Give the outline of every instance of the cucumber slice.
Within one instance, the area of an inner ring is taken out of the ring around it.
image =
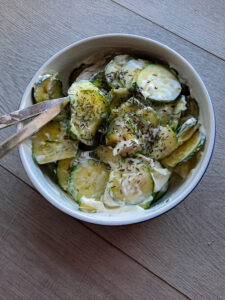
[[[109,171],[107,165],[99,161],[92,159],[88,159],[80,162],[75,166],[73,168],[70,175],[69,180],[69,190],[75,201],[79,203],[82,197],[91,198],[91,199],[100,200],[104,193],[105,189],[109,176]]]
[[[156,192],[154,195],[154,197],[152,203],[155,203],[157,201],[165,195],[167,191],[169,186],[169,182],[167,181],[160,191]]]
[[[71,107],[71,116],[70,131],[77,136],[78,140],[87,140],[89,141],[93,139],[102,121],[108,116],[109,112],[109,106],[107,101],[104,97],[99,91],[91,82],[85,81],[75,82],[69,90],[69,94]]]
[[[110,172],[109,182],[107,186],[107,190],[113,200],[123,205],[134,205],[139,204],[143,202],[151,197],[154,190],[154,182],[151,175],[150,169],[138,159],[128,158],[120,162],[120,166],[112,171]]]
[[[96,73],[91,77],[90,82],[94,84],[96,86],[105,94],[107,94],[109,90],[109,88],[105,77],[105,73],[104,71],[100,71]]]
[[[44,164],[68,158],[75,157],[77,153],[78,147],[78,142],[70,140],[66,134],[66,125],[59,122],[52,121],[40,129],[32,138],[32,153],[34,158],[38,164]]]
[[[131,114],[130,112],[129,116],[133,122],[131,125],[138,139],[138,144],[140,145],[142,153],[149,153],[149,152],[152,148],[156,135],[158,131],[158,128],[153,128],[152,124],[148,121],[140,117],[135,114]],[[141,150],[137,148],[137,152]]]
[[[55,99],[62,97],[63,97],[62,84],[63,83],[59,80],[57,72],[54,74],[46,74],[40,77],[36,83],[35,82],[33,89],[32,88],[32,93],[33,103],[37,103],[48,100]],[[66,106],[60,113],[60,114],[55,117],[54,120],[59,122],[68,120],[69,116],[68,106]]]
[[[168,180],[159,192],[153,193],[152,198],[148,199],[150,200],[145,201],[141,204],[140,205],[141,207],[145,209],[149,209],[151,205],[152,204],[159,200],[161,198],[165,195],[168,189],[169,185]]]
[[[157,64],[150,64],[141,71],[139,75],[137,80],[137,84],[138,88],[146,100],[147,99],[155,101],[160,101],[167,102],[174,101],[178,97],[181,92],[181,85],[174,73],[167,68],[161,65]]]
[[[179,165],[185,162],[191,158],[194,154],[200,150],[203,145],[205,141],[205,134],[204,134],[198,130],[189,140],[184,143],[178,148],[169,156],[162,160],[163,165],[170,167],[174,167]]]
[[[125,114],[119,116],[112,121],[109,127],[106,137],[106,145],[114,147],[117,144],[122,141],[125,141],[136,138],[136,135],[134,129],[134,125],[132,120],[129,116],[129,114]]]
[[[112,121],[110,125],[109,130],[106,136],[106,144],[115,147],[113,151],[114,155],[119,154],[122,156],[132,155],[138,151],[149,152],[149,148],[151,150],[157,131],[158,130],[153,128],[150,122],[132,113],[127,113],[117,117],[117,118]]]
[[[98,57],[97,61],[96,59],[97,58],[89,59],[93,61],[91,62],[87,65],[86,66],[82,72],[77,76],[76,81],[87,80],[91,81],[92,76],[98,72],[103,70],[105,67],[107,60],[106,56],[102,55],[99,52]]]
[[[157,102],[152,103],[152,106],[158,114],[161,120],[161,125],[163,126],[170,125],[170,127],[174,130],[177,128],[181,115],[182,112],[186,110],[186,101],[184,96],[182,95],[176,100],[172,102],[166,103],[162,102],[156,103]]]
[[[150,168],[151,173],[154,181],[154,193],[157,193],[163,189],[168,181],[171,175],[171,170],[170,172],[167,168],[163,168],[161,164],[157,161],[155,161],[152,159],[141,154],[137,154],[137,158],[139,159]]]
[[[131,156],[137,152],[142,150],[142,146],[140,142],[137,138],[133,138],[126,141],[122,141],[117,144],[114,148],[113,151],[113,155],[119,155],[122,157],[126,157]]]
[[[185,179],[188,175],[191,169],[192,169],[191,164],[191,160],[196,157],[194,155],[194,157],[187,161],[173,168],[174,173],[178,174],[182,179]]]
[[[175,106],[174,102],[166,103],[161,102],[157,103],[155,102],[151,104],[151,106],[157,113],[161,121],[161,125],[164,126],[165,126],[169,125],[171,117],[173,114]]]
[[[199,107],[197,101],[193,98],[189,96],[188,98],[187,96],[187,108],[186,115],[190,115],[196,118],[197,120],[199,116]]]
[[[34,103],[38,103],[46,100],[55,99],[59,98],[63,96],[62,89],[62,84],[60,80],[58,79],[57,74],[45,74],[39,78],[37,82],[35,82],[33,89],[33,94],[32,92]]]
[[[66,132],[67,134],[71,140],[77,141],[77,137],[71,130],[71,121],[70,121],[66,123],[68,124],[67,125]]]
[[[195,168],[197,164],[201,157],[202,153],[200,152],[197,153],[191,158],[185,162],[173,168],[173,172],[179,175],[182,179],[186,179],[191,170]]]
[[[112,199],[107,190],[106,188],[103,199],[104,206],[111,209],[118,208],[120,207],[120,205]]]
[[[111,122],[112,120],[120,115],[130,112],[136,112],[140,109],[145,107],[144,106],[140,101],[133,97],[132,97],[125,102],[120,105],[117,109],[115,108],[112,110],[110,116],[109,121]]]
[[[154,197],[152,196],[150,197],[148,198],[150,199],[147,199],[140,204],[138,205],[144,209],[149,209],[154,200]]]
[[[122,66],[119,73],[120,79],[123,85],[129,90],[134,90],[138,76],[141,70],[149,64],[150,62],[146,60],[140,59],[131,59]]]
[[[116,108],[119,106],[124,102],[130,98],[131,94],[128,89],[124,88],[121,88],[117,89],[112,89],[108,96],[110,104],[111,109]]]
[[[99,147],[98,146],[94,152],[94,154],[98,159],[106,164],[108,164],[112,167],[113,167],[118,164],[119,160],[121,159],[120,155],[113,155],[113,148],[109,146],[101,145]]]
[[[88,67],[91,66],[83,63],[81,65],[75,68],[74,69],[71,73],[69,77],[69,86],[71,86],[82,72]]]
[[[70,139],[76,141],[78,140],[77,136],[72,129],[73,126],[70,120],[67,124],[67,133]],[[84,140],[80,138],[79,141],[87,146],[92,146],[96,144],[96,140],[95,139],[85,140]]]
[[[193,117],[189,119],[181,126],[181,128],[179,130],[178,135],[177,133],[179,145],[183,144],[186,141],[191,138],[191,137],[196,131],[200,126],[200,125],[197,120]]]
[[[99,92],[99,91],[98,87],[94,85],[94,84],[87,80],[81,80],[73,83],[68,90],[68,94],[72,99],[75,95],[76,97],[77,92],[81,91],[82,90],[87,90],[92,91]]]
[[[84,212],[93,213],[97,212],[98,208],[96,204],[97,203],[93,203],[94,200],[90,199],[92,200],[87,201],[87,199],[85,199],[81,198],[79,202],[79,210],[80,210]],[[96,205],[93,205],[94,204]]]
[[[156,137],[155,141],[153,145],[152,150],[148,155],[150,157],[157,160],[160,160],[167,156],[172,152],[178,147],[178,139],[176,135],[172,129],[169,126],[165,127],[160,126],[159,130]]]
[[[173,113],[172,114],[170,117],[170,119],[169,124],[171,128],[175,131],[177,129],[181,116],[182,112],[183,112],[187,109],[186,105],[186,101],[185,96],[181,95],[176,102]]]
[[[73,162],[74,158],[69,158],[67,159],[66,159],[58,161],[57,166],[56,173],[58,181],[59,186],[65,191],[68,192],[69,186],[69,175],[70,175],[72,160]]]
[[[113,151],[114,155],[119,154],[122,156],[130,155],[139,151],[148,152],[152,148],[153,140],[154,142],[156,132],[154,128],[154,131],[151,123],[141,118],[134,114],[130,113],[127,113],[120,116],[113,120],[109,128],[109,131],[106,137],[106,144],[115,147]]]
[[[174,111],[173,113],[176,115],[181,113],[186,110],[187,110],[187,103],[186,99],[184,95],[181,95],[176,101]]]
[[[120,70],[124,63],[125,63],[131,59],[132,58],[128,55],[117,55],[109,62],[105,68],[105,76],[108,83],[111,88],[117,89],[123,87],[123,85],[120,80],[119,73]]]
[[[34,85],[32,93],[33,101],[35,103],[41,102],[47,100],[56,99],[62,97],[63,97],[62,84],[63,83],[59,80],[57,72],[56,74],[46,74],[40,77],[36,83]],[[54,121],[61,122],[65,122],[68,120],[69,116],[69,112],[68,105],[54,118]]]
[[[55,121],[60,122],[64,122],[64,123],[68,122],[68,121],[70,117],[70,112],[69,105],[68,105],[52,120]]]
[[[136,114],[146,120],[150,122],[153,126],[154,127],[156,127],[161,124],[161,122],[160,118],[156,112],[152,107],[148,106],[149,107],[145,107],[137,111]]]

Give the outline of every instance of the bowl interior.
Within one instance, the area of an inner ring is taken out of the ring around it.
[[[79,211],[76,203],[65,193],[59,188],[54,179],[49,176],[49,171],[45,168],[41,168],[32,160],[31,145],[31,140],[25,141],[20,147],[20,153],[23,164],[29,177],[35,186],[45,198],[58,208],[72,216],[93,223],[109,225],[118,225],[134,223],[149,219],[159,215],[167,211],[176,205],[181,201],[190,193],[200,180],[203,175],[208,164],[212,153],[215,135],[215,124],[213,108],[209,96],[205,87],[199,76],[190,64],[182,57],[174,51],[167,47],[157,42],[141,37],[130,35],[119,35],[120,34],[93,37],[71,45],[61,51],[48,60],[38,71],[34,76],[27,88],[21,102],[20,109],[32,104],[31,89],[38,76],[46,72],[53,71],[57,71],[61,80],[62,80],[64,89],[68,90],[68,82],[69,76],[74,68],[91,56],[96,59],[95,53],[99,54],[117,52],[134,54],[140,57],[152,58],[153,57],[168,62],[170,66],[176,69],[179,74],[179,78],[185,82],[191,89],[191,94],[197,99],[200,109],[200,120],[207,135],[206,143],[204,148],[204,152],[196,168],[191,171],[188,177],[185,181],[173,185],[162,199],[161,199],[149,209],[139,213],[133,212],[118,214],[87,213]]]

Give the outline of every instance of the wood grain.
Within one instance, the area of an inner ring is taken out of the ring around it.
[[[0,257],[0,299],[107,299],[148,299],[149,295],[155,299],[186,299],[186,297],[118,250],[94,234],[77,221],[59,211],[46,202],[38,193],[16,178],[0,166],[1,186],[0,219],[0,238],[1,242]]]
[[[166,214],[158,218],[141,224],[117,228],[110,228],[93,225],[87,225],[91,229],[120,249],[134,258],[140,263],[148,268],[153,272],[180,290],[192,299],[225,299],[225,234],[224,229],[225,225],[224,184],[221,179],[218,183],[222,186],[215,190],[211,181],[211,176],[206,175],[201,184],[184,202],[174,209]],[[203,188],[208,185],[207,191]]]
[[[65,1],[8,1],[4,0],[1,11],[2,16],[0,65],[3,75],[0,80],[0,113],[2,114],[15,110],[30,79],[43,62],[58,50],[71,43],[84,37],[102,33],[119,32],[139,34],[163,42],[183,55],[199,72],[209,91],[215,108],[217,120],[217,139],[213,159],[207,172],[198,188],[179,206],[160,218],[137,225],[117,228],[110,228],[88,225],[91,230],[120,249],[125,254],[117,261],[113,261],[109,269],[114,271],[114,264],[119,263],[129,255],[130,267],[126,272],[135,273],[138,264],[133,265],[133,259],[174,287],[193,299],[225,299],[224,286],[224,255],[225,251],[224,238],[224,196],[225,192],[224,179],[224,133],[225,127],[224,118],[225,104],[223,99],[225,92],[225,62],[172,33],[112,2],[105,0],[80,2],[71,0]],[[69,278],[66,287],[78,291],[77,285],[72,283],[72,277],[77,278],[67,265],[62,264],[60,256],[55,257],[52,248],[57,246],[53,243],[43,248],[40,236],[47,234],[41,224],[51,228],[50,232],[54,240],[59,239],[63,244],[63,234],[58,227],[63,226],[68,239],[70,229],[75,237],[76,234],[74,227],[78,228],[78,234],[80,241],[84,230],[85,237],[95,241],[91,244],[86,244],[89,248],[93,247],[95,252],[99,249],[93,245],[98,240],[94,234],[86,230],[77,222],[59,212],[34,192],[21,183],[10,197],[10,201],[6,202],[3,215],[10,218],[0,217],[3,234],[7,236],[8,228],[12,230],[10,242],[5,244],[1,262],[4,273],[4,283],[1,287],[3,291],[8,291],[8,298],[13,299],[14,292],[24,295],[27,285],[39,299],[49,298],[51,292],[45,286],[42,296],[37,280],[41,281],[41,274],[52,275],[55,263],[58,276],[55,283],[49,283],[56,290],[60,280],[64,276]],[[104,259],[99,262],[100,266],[90,267],[88,274],[81,273],[84,279],[80,285],[81,297],[85,295],[84,289],[100,298],[111,292],[109,290],[119,286],[119,281],[126,281],[121,275],[122,269],[118,271],[120,280],[111,277],[109,283],[103,275],[104,271]],[[17,150],[9,155],[0,162],[13,174],[27,183],[31,184],[21,165]],[[10,258],[6,255],[17,239],[17,226],[20,242],[13,253],[15,260],[11,263],[8,277],[7,265]],[[127,291],[129,284],[126,284],[115,297],[132,297]],[[1,140],[11,134],[15,128],[9,128],[0,132]],[[23,272],[24,264],[35,271],[34,277]],[[39,247],[47,252],[47,258],[37,256]],[[0,188],[8,192],[12,186],[6,181]],[[30,258],[33,249],[29,243],[34,243],[35,247],[34,256]],[[11,288],[9,280],[15,272],[13,285]],[[19,204],[11,214],[11,205],[16,205],[18,200]],[[97,247],[107,247],[108,243],[101,242]],[[11,181],[18,182],[13,176],[6,173]],[[107,260],[111,254],[115,250],[107,250]],[[54,236],[54,225],[60,234]],[[72,253],[78,252],[78,241]],[[18,287],[16,281],[19,277],[22,285]],[[67,253],[67,247],[60,246],[63,252]],[[61,270],[56,267],[59,258]],[[99,276],[105,278],[102,285]],[[26,244],[22,237],[27,234]],[[116,270],[112,276],[117,277]],[[139,277],[144,278],[148,272]],[[75,261],[71,264],[75,269]],[[27,264],[32,259],[32,265]],[[89,257],[86,251],[85,258]],[[30,230],[29,226],[36,229]],[[48,235],[50,242],[52,237]],[[51,263],[52,254],[54,258]],[[33,283],[35,287],[30,287]]]
[[[225,16],[225,2],[222,0],[217,1],[201,0],[196,1],[192,0],[187,1],[183,0],[179,1],[173,0],[150,0],[143,0],[140,2],[133,0],[114,0],[112,1],[122,5],[132,11],[138,14],[183,38],[218,56],[219,57],[225,59],[225,44],[224,40],[225,32],[224,20]]]

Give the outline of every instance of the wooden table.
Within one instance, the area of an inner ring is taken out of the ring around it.
[[[0,83],[1,89],[0,114],[7,113],[17,108],[26,86],[38,68],[54,53],[73,42],[92,35],[115,32],[138,34],[154,39],[166,44],[179,52],[195,67],[204,81],[211,95],[217,117],[217,138],[214,154],[209,167],[202,181],[190,196],[174,209],[158,218],[132,226],[112,227],[97,226],[78,221],[64,214],[52,206],[36,191],[27,177],[21,164],[17,149],[0,162],[1,193],[0,214],[0,299],[167,299],[225,299],[225,144],[224,140],[225,122],[225,6],[224,0],[210,1],[143,0],[141,1],[127,0],[43,1],[2,0],[0,14],[1,18],[0,57],[1,74]],[[15,127],[1,131],[1,140],[14,132]]]

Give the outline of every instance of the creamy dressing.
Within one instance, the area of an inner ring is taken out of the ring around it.
[[[47,132],[45,132],[44,134],[49,140],[50,138],[50,134]]]
[[[114,148],[113,150],[113,154],[114,156],[119,155],[123,156],[124,155],[131,154],[138,150],[140,148],[140,144],[139,140],[135,138],[136,139],[131,139],[126,141],[122,141],[117,144]]]
[[[136,181],[135,178],[137,177],[137,173],[135,172],[131,173],[131,172],[127,173],[122,173],[122,176],[120,180],[119,181],[121,185],[122,194],[126,197],[132,194],[135,194],[136,196],[140,196],[142,195],[142,191],[140,190],[139,185]],[[124,198],[124,202],[126,199],[127,198]]]
[[[167,169],[160,166],[157,167],[158,163],[160,165],[157,161],[157,165],[155,161],[155,166],[151,168],[151,172],[154,182],[154,192],[158,192],[158,191],[162,190],[163,186],[165,186],[169,179],[171,175],[171,172]]]
[[[138,205],[121,205],[113,200],[110,196],[108,192],[106,191],[102,200],[103,201],[97,201],[91,198],[86,198],[84,195],[81,199],[82,203],[86,206],[93,208],[93,211],[104,213],[112,213],[114,214],[126,212],[139,212],[145,209]],[[154,192],[162,191],[166,191],[167,187],[168,181],[172,173],[167,169],[162,167],[160,163],[156,162],[149,158],[149,164],[154,182]],[[128,195],[133,192],[138,191],[135,185],[132,188],[126,177],[127,174],[123,174],[123,182],[121,187],[124,195]],[[145,201],[141,203],[141,205],[146,204],[144,203],[152,200],[152,196]],[[130,176],[135,178],[137,174],[135,173],[129,173],[129,177]],[[141,190],[140,193],[141,195]]]
[[[143,208],[138,205],[127,205],[111,208],[107,208],[102,201],[96,201],[96,200],[91,198],[87,198],[83,196],[81,199],[82,203],[83,203],[86,205],[94,208],[96,212],[103,213],[115,214],[129,212],[140,212],[144,210]]]

